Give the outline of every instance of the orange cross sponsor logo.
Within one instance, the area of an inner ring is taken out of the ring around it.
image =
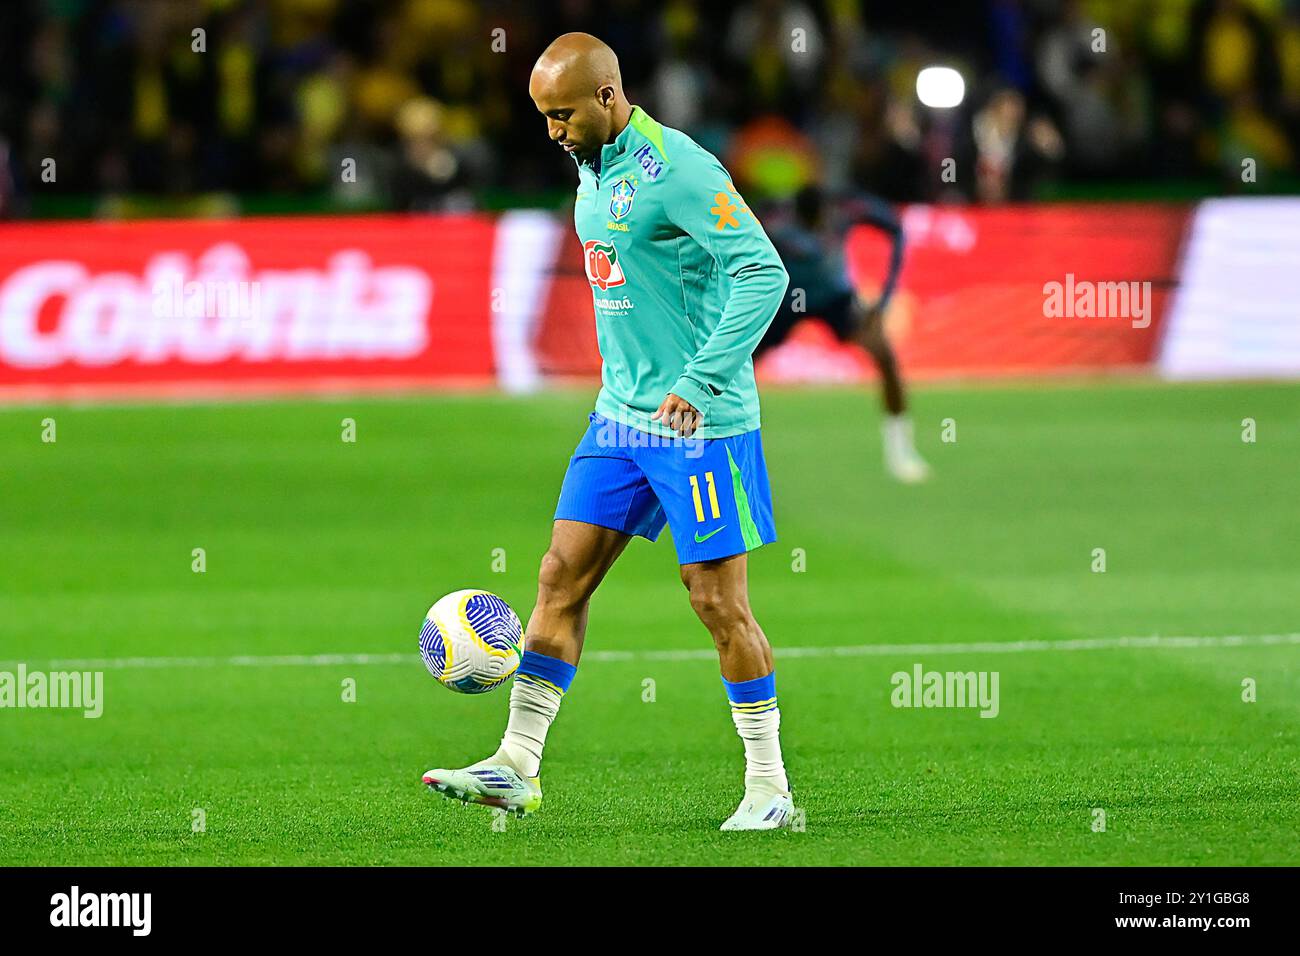
[[[750,212],[732,184],[727,182],[727,192],[719,191],[714,196],[715,205],[710,208],[710,213],[717,217],[716,229],[721,230],[728,226],[739,229],[740,225],[737,214]]]

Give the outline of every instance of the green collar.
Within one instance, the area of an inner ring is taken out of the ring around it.
[[[666,162],[663,140],[663,127],[639,106],[633,105],[628,123],[612,142],[603,146],[600,155],[600,168],[607,168],[609,164],[615,161],[641,140],[649,141],[656,149],[662,159]]]

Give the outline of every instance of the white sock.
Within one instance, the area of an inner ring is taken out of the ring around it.
[[[775,793],[789,793],[789,786],[782,759],[779,737],[780,712],[777,707],[757,714],[744,713],[733,709],[732,717],[738,733],[744,744],[746,759],[746,772],[745,777],[746,791],[763,791]]]
[[[497,752],[488,762],[504,761],[526,777],[538,777],[543,749],[548,731],[558,712],[563,694],[552,685],[537,682],[520,675],[511,689],[509,722]]]
[[[886,458],[897,460],[908,457],[913,454],[915,449],[912,422],[906,412],[895,415],[887,413],[882,422],[882,435]]]

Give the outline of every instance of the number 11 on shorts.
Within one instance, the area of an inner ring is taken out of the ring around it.
[[[712,519],[720,518],[720,510],[715,485],[713,471],[704,473],[705,483],[706,481]],[[699,486],[698,476],[692,474],[689,478],[692,490],[692,495],[697,522],[705,522],[705,518]]]

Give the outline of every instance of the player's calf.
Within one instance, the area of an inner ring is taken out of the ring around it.
[[[719,654],[724,686],[731,706],[733,723],[743,743],[746,757],[745,794],[739,808],[721,827],[725,830],[774,829],[788,824],[793,810],[779,742],[780,712],[778,708],[770,644],[749,609],[745,584],[745,554],[718,561],[682,566],[682,577],[690,591],[692,606],[712,635]]]

